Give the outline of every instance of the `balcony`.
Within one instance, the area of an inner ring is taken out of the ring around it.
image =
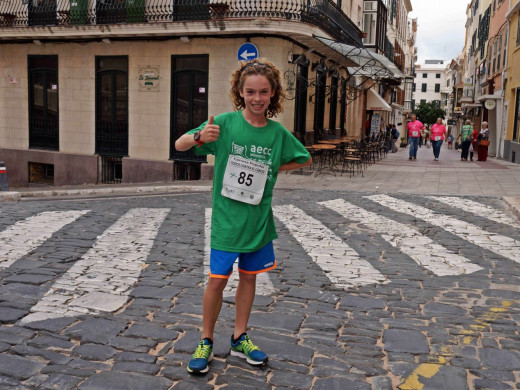
[[[74,26],[94,26],[130,24],[148,25],[181,22],[206,22],[210,20],[225,21],[257,19],[261,18],[281,21],[304,22],[319,28],[332,36],[335,40],[357,46],[362,46],[361,31],[332,0],[281,0],[277,1],[259,0],[2,0],[0,4],[0,39],[9,31],[11,36],[16,36],[16,30],[30,27],[32,31],[40,26],[43,30],[55,26],[64,30],[60,38],[65,37],[67,30]],[[59,36],[60,30],[54,30]]]

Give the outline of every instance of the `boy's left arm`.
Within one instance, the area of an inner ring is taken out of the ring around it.
[[[296,169],[311,165],[309,164],[312,164],[312,159],[310,156],[309,158],[306,162],[302,163],[297,163],[296,161],[292,161],[288,163],[281,165],[279,169],[279,173],[281,171],[287,171]]]

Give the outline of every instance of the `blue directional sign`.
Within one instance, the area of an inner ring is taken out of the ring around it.
[[[247,61],[255,59],[259,57],[259,55],[258,48],[253,44],[249,42],[245,42],[247,43],[242,44],[239,49],[237,55],[239,61]]]

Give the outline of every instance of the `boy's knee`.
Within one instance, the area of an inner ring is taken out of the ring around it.
[[[257,275],[256,274],[252,274],[241,272],[239,274],[239,280],[242,281],[246,282],[255,283]]]
[[[210,277],[206,288],[216,292],[223,291],[227,284],[228,280],[229,279],[223,278],[212,278]]]

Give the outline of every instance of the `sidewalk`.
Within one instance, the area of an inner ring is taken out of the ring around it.
[[[474,161],[460,162],[460,151],[446,149],[448,144],[444,144],[438,161],[434,161],[432,148],[423,147],[418,149],[417,160],[408,160],[408,149],[401,149],[396,153],[389,153],[387,157],[368,167],[364,172],[364,178],[359,174],[349,179],[349,173],[342,175],[323,174],[316,177],[308,172],[308,168],[303,169],[303,174],[299,171],[281,173],[278,177],[276,189],[297,189],[393,193],[402,193],[501,197],[520,218],[520,164],[514,164],[493,158],[483,162]],[[8,192],[0,192],[0,202],[32,198],[104,196],[125,196],[139,194],[150,194],[207,191],[211,191],[212,181],[189,181],[191,182],[157,183],[130,185],[93,185],[89,186],[21,188]]]
[[[287,175],[281,174],[278,179],[277,188],[323,189],[349,191],[399,193],[490,196],[520,196],[520,164],[514,164],[491,158],[484,162],[472,161],[464,162],[460,161],[460,151],[448,150],[446,144],[444,144],[438,161],[434,161],[432,148],[420,147],[417,156],[417,160],[408,160],[408,149],[401,149],[396,153],[389,153],[387,157],[370,166],[364,172],[364,178],[360,175],[350,178],[348,173],[342,176],[322,175],[317,177],[301,175],[296,172]]]

